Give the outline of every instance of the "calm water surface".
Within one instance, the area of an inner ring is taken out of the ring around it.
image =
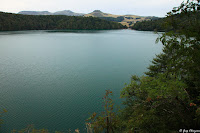
[[[129,30],[111,30],[109,31],[78,31],[56,32],[35,31],[13,32],[0,32],[0,109],[6,108],[8,112],[3,116],[4,122],[1,128],[1,132],[9,132],[13,129],[20,129],[25,128],[32,123],[37,128],[46,128],[52,131],[58,130],[63,131],[79,128],[83,133],[85,130],[85,121],[91,113],[100,111],[102,107],[102,98],[106,89],[111,89],[114,93],[114,100],[116,104],[120,103],[119,94],[125,83],[129,83],[131,75],[135,74],[139,76],[143,75],[143,72],[147,71],[147,66],[155,55],[161,52],[162,44],[154,44],[158,35],[151,32],[144,32]]]

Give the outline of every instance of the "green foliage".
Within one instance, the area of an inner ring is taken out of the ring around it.
[[[181,33],[188,37],[193,36],[198,36],[199,39],[200,37],[199,38],[200,30],[200,20],[199,3],[197,0],[191,1],[190,0],[185,3],[184,2],[178,7],[176,7],[171,11],[166,14],[168,14],[167,17],[160,19],[152,20],[152,19],[149,21],[138,22],[131,28],[136,30],[151,31],[167,31],[165,32],[172,31],[172,30],[178,33]]]
[[[158,74],[157,77],[149,77],[147,76],[139,78],[135,76],[132,77],[131,83],[124,88],[121,93],[121,97],[125,99],[124,103],[127,107],[122,111],[121,118],[126,124],[126,131],[133,131],[138,130],[141,132],[160,132],[177,131],[178,129],[183,127],[188,128],[193,126],[195,129],[196,122],[193,118],[195,117],[195,109],[197,108],[190,107],[190,101],[189,95],[185,89],[188,86],[181,81],[176,78],[172,75],[166,79],[166,74]]]
[[[106,90],[106,93],[104,97],[103,96],[104,106],[104,110],[101,114],[101,115],[98,116],[97,113],[94,112],[91,116],[91,117],[86,120],[90,122],[86,124],[90,124],[89,125],[91,124],[91,127],[95,133],[105,132],[108,133],[112,132],[116,132],[116,128],[117,130],[120,125],[120,122],[116,114],[113,110],[114,110],[114,105],[113,100],[109,97],[112,96],[112,91],[108,90]]]
[[[93,17],[70,16],[58,15],[25,15],[15,14],[0,12],[0,31],[8,31],[27,30],[56,30],[71,29],[76,30],[74,29],[85,30],[90,30],[109,29],[122,29],[123,27],[124,26],[120,24],[115,22],[112,22],[97,18]]]
[[[132,17],[126,17],[124,18],[131,19],[135,19]],[[137,19],[141,19],[140,16],[139,18],[135,18]]]
[[[110,21],[118,22],[122,22],[124,19],[124,17],[122,16],[120,16],[116,18],[112,17],[100,17],[98,18],[104,19]]]
[[[161,30],[168,31],[162,34],[156,41],[162,42],[163,46],[163,53],[159,54],[153,60],[146,75],[142,77],[132,76],[131,83],[124,88],[121,92],[121,97],[124,98],[124,102],[125,108],[116,117],[120,118],[121,126],[118,126],[117,131],[126,132],[150,132],[154,133],[161,132],[165,133],[172,132],[176,132],[180,129],[199,129],[200,123],[200,47],[200,15],[199,17],[200,2],[196,0],[188,1],[181,4],[181,6],[173,9],[166,18],[158,20],[139,23],[134,27],[138,26],[148,30],[160,29],[157,27],[162,24]]]
[[[148,77],[148,76],[140,78],[134,78],[137,76],[133,76],[132,79],[131,84],[125,87],[121,93],[122,94],[121,96],[122,98],[127,97],[131,94],[135,97],[137,97],[137,98],[133,100],[136,101],[139,99],[145,100],[149,97],[156,99],[158,96],[163,98],[174,97],[174,98],[176,97],[180,99],[185,100],[188,95],[185,95],[185,90],[183,89],[187,86],[186,85],[173,76],[173,75],[167,78],[166,79],[166,74],[159,74],[156,78],[154,77]]]
[[[133,25],[132,29],[144,31],[165,31],[164,19],[155,19],[157,20],[153,20],[147,21],[137,22]]]
[[[200,40],[199,36],[200,30],[199,23],[200,25],[200,20],[198,15],[195,15],[199,6],[198,2],[193,1],[191,2],[187,1],[184,5],[183,2],[180,7],[174,8],[174,10],[173,11],[168,13],[171,18],[171,19],[165,22],[172,26],[175,32],[171,31],[172,32],[163,33],[162,36],[156,41],[161,41],[164,46],[163,53],[159,55],[158,55],[153,59],[152,64],[154,64],[149,66],[149,70],[146,74],[152,77],[157,77],[155,76],[159,73],[163,73],[172,74],[174,75],[185,83],[186,83],[188,87],[186,89],[189,94],[191,99],[193,99],[196,103],[200,103],[199,98],[198,98],[200,94],[200,63],[199,59],[200,57]],[[180,22],[176,19],[172,18],[177,15],[179,16],[181,21],[183,22]],[[186,16],[189,19],[185,19]]]
[[[163,52],[154,58],[148,72],[146,72],[147,76],[140,78],[133,76],[132,81],[129,85],[124,88],[121,94],[126,99],[124,103],[126,106],[122,114],[123,121],[126,121],[126,130],[145,132],[168,132],[177,131],[182,128],[187,129],[198,129],[200,124],[199,109],[200,111],[200,60],[200,41],[199,36],[200,30],[199,26],[200,20],[198,8],[199,8],[199,2],[195,1],[187,1],[186,3],[182,3],[180,7],[175,8],[170,12],[168,14],[167,18],[163,19],[165,24],[169,28],[164,31],[172,30],[162,34],[156,41],[161,41],[164,46]]]

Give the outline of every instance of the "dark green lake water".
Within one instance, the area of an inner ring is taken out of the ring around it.
[[[0,32],[0,109],[6,108],[8,112],[3,116],[4,122],[0,130],[4,133],[9,132],[13,129],[20,129],[25,128],[32,123],[37,128],[46,128],[52,131],[67,131],[69,128],[73,130],[77,128],[81,129],[81,132],[85,132],[85,121],[89,116],[90,113],[97,112],[102,109],[102,98],[106,89],[111,89],[114,93],[114,100],[117,105],[121,102],[119,94],[125,83],[129,83],[131,75],[135,74],[139,76],[143,75],[154,56],[162,51],[162,44],[154,44],[158,35],[151,32],[145,32],[129,30],[109,30],[107,31],[78,31],[56,32],[35,31],[13,32]]]

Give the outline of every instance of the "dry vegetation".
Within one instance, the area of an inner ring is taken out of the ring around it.
[[[123,25],[127,25],[125,26],[130,27],[134,25],[134,22],[135,24],[138,20],[140,22],[145,20],[149,20],[148,18],[135,15],[116,15],[100,12],[102,11],[96,10],[91,13],[83,15],[86,17],[91,17],[89,16],[96,17],[110,17],[115,18],[120,17],[124,17],[124,20],[118,23],[121,23]]]

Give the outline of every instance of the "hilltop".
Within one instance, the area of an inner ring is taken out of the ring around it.
[[[62,11],[58,11],[53,13],[48,11],[21,11],[17,14],[30,15],[59,15],[74,16],[82,16],[85,14],[81,13],[77,13],[73,12],[70,10],[64,10]]]
[[[103,11],[98,10],[94,10],[94,11],[88,14],[83,15],[86,17],[90,17],[89,16],[102,18],[110,21],[113,21],[121,23],[123,25],[127,25],[125,26],[130,27],[134,25],[134,23],[143,21],[147,20],[158,19],[158,17],[154,17],[150,16],[147,17],[135,15],[117,15],[106,13],[101,12]]]
[[[73,16],[77,16],[92,17],[96,17],[110,21],[112,21],[120,23],[125,26],[130,27],[132,27],[136,22],[140,22],[145,21],[158,19],[158,17],[150,16],[146,16],[130,15],[117,15],[113,14],[105,13],[99,10],[95,10],[92,12],[87,14],[81,13],[76,13],[70,10],[62,10],[64,11],[59,11],[52,13],[48,11],[21,11],[17,14],[30,15],[60,15]]]

